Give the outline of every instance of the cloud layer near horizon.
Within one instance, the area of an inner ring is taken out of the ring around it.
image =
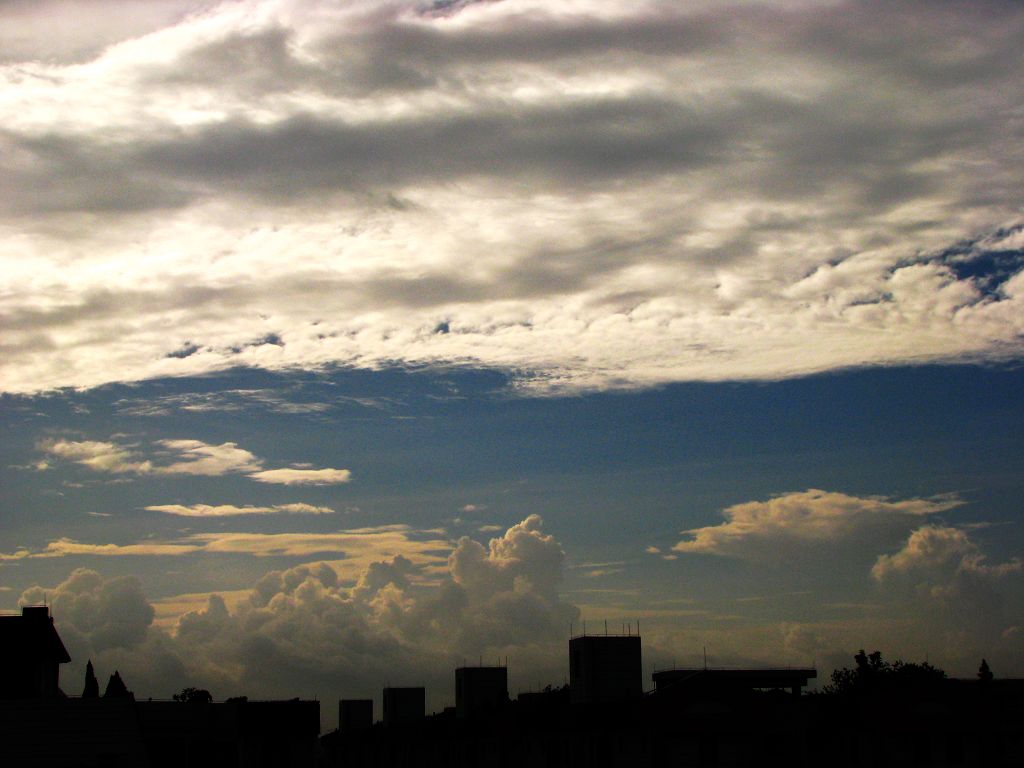
[[[64,689],[73,694],[89,657],[104,675],[118,668],[139,694],[167,697],[186,685],[206,686],[220,697],[241,694],[259,696],[374,695],[388,679],[395,684],[430,684],[433,701],[449,689],[451,670],[457,660],[470,656],[515,653],[520,665],[536,664],[539,673],[555,673],[568,624],[579,616],[577,610],[558,596],[564,554],[558,542],[542,531],[540,518],[533,514],[484,546],[465,537],[452,547],[439,582],[428,567],[401,554],[386,556],[380,550],[356,571],[339,571],[333,563],[311,563],[263,575],[245,598],[235,598],[233,611],[219,595],[210,595],[201,609],[182,614],[172,634],[152,625],[156,613],[136,579],[123,577],[108,579],[89,569],[78,569],[53,589],[34,587],[23,594],[22,603],[38,602],[47,595],[60,632],[74,660],[73,673],[64,677]]]
[[[816,3],[506,2],[427,5],[417,2],[273,0],[145,4],[110,1],[120,20],[51,28],[39,22],[55,12],[96,14],[67,3],[17,3],[0,72],[0,239],[2,243],[0,379],[6,392],[21,392],[201,373],[240,364],[271,369],[447,363],[500,366],[537,390],[648,386],[671,381],[786,377],[847,366],[1019,358],[1024,324],[1021,121],[1024,8],[1010,1],[961,4],[848,2]]]

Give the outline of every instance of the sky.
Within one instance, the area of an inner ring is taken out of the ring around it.
[[[427,685],[430,709],[453,702],[455,665],[508,660],[511,693],[565,682],[570,631],[642,631],[645,669],[696,664],[817,665],[820,680],[862,648],[972,676],[984,656],[997,676],[1024,676],[1024,135],[1024,6],[1016,2],[528,0],[229,0],[0,0],[0,609],[47,601],[73,660],[61,674],[65,691],[77,693],[88,658],[101,678],[118,669],[137,696],[166,698],[189,684],[224,697],[318,697],[331,728],[336,698],[377,696],[382,685]]]

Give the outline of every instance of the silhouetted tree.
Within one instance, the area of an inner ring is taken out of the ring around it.
[[[212,696],[206,689],[198,689],[194,687],[186,687],[179,694],[174,694],[173,699],[180,702],[187,703],[208,703],[212,702]]]
[[[104,698],[134,698],[132,693],[128,689],[116,669],[109,679],[103,695]]]
[[[99,698],[99,693],[98,681],[95,675],[93,665],[89,659],[85,673],[85,681],[82,698]]]
[[[880,692],[892,692],[898,690],[919,690],[935,685],[946,677],[946,672],[925,662],[916,663],[897,660],[891,663],[884,661],[879,651],[867,654],[861,649],[854,657],[856,665],[855,669],[845,668],[833,671],[830,683],[823,688],[825,693],[840,695],[864,694]]]
[[[978,679],[983,683],[989,683],[994,677],[985,659],[983,657],[977,675]]]

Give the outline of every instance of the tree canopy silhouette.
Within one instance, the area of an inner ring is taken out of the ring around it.
[[[989,683],[994,677],[986,660],[984,657],[981,661],[977,675],[978,679],[983,683]]]
[[[904,691],[918,691],[936,686],[947,677],[945,671],[926,662],[916,663],[899,660],[891,662],[884,661],[879,650],[867,655],[862,648],[854,657],[856,667],[833,670],[830,683],[824,687],[824,693],[836,695],[849,695]]]
[[[174,700],[185,703],[208,703],[212,702],[212,696],[208,690],[191,687],[186,687],[180,693],[172,695]]]

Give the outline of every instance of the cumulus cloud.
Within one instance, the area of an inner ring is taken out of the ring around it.
[[[990,563],[978,542],[965,530],[939,525],[925,525],[913,531],[898,551],[879,556],[871,570],[871,575],[885,600],[899,607],[905,617],[911,617],[934,644],[938,642],[947,655],[975,662],[981,657],[999,658],[1001,664],[1013,667],[1021,657],[1022,639],[1014,630],[1016,618],[1020,610],[1020,581],[1024,566],[1019,557],[1000,563]]]
[[[190,506],[177,504],[165,505],[153,505],[145,507],[146,510],[181,516],[196,517],[218,517],[242,515],[258,515],[284,513],[291,514],[331,514],[335,512],[332,508],[323,506],[316,506],[303,503],[291,503],[282,505],[264,506],[246,505],[248,506],[195,504]]]
[[[249,477],[259,482],[266,483],[289,485],[311,485],[315,486],[339,484],[350,482],[351,470],[330,468],[316,469],[303,469],[281,468],[280,469],[264,470],[250,474]]]
[[[912,532],[902,549],[892,555],[880,555],[871,571],[872,577],[880,582],[903,575],[932,576],[939,574],[946,576],[961,574],[997,577],[1021,571],[1024,565],[1020,558],[994,565],[987,563],[986,557],[966,531],[953,527],[926,525]]]
[[[734,505],[722,511],[726,521],[718,525],[691,529],[683,532],[689,537],[675,544],[673,551],[688,553],[701,553],[742,557],[767,554],[773,545],[789,542],[826,542],[837,541],[869,529],[905,532],[920,525],[927,516],[956,508],[964,503],[954,495],[922,499],[891,500],[885,497],[860,497],[814,489],[801,492],[787,493],[762,501],[752,501]]]
[[[0,379],[11,393],[204,373],[237,365],[275,369],[451,363],[502,367],[535,391],[649,386],[679,380],[772,379],[850,366],[1018,358],[1022,351],[1024,270],[1019,238],[1024,166],[1018,148],[1024,8],[1009,2],[985,2],[985,12],[960,4],[787,3],[540,2],[450,3],[431,13],[419,1],[331,3],[253,0],[144,13],[127,0],[134,23],[94,23],[95,13],[53,1],[17,4],[16,45],[5,46],[0,105],[0,222],[4,248]],[[87,13],[90,23],[65,23],[77,43],[55,43],[52,18],[72,19]]]
[[[152,625],[154,611],[133,580],[105,579],[95,572],[81,569],[48,593],[59,632],[68,639],[74,663],[64,677],[66,690],[74,690],[66,681],[79,679],[87,657],[92,657],[100,674],[118,664],[129,685],[140,695],[167,696],[187,684],[206,687],[219,697],[240,694],[283,697],[320,695],[324,698],[376,695],[385,682],[428,685],[431,706],[439,706],[451,691],[451,669],[465,657],[508,655],[520,672],[528,665],[560,677],[564,661],[564,633],[579,612],[557,596],[563,554],[557,542],[542,532],[540,519],[534,515],[483,546],[468,539],[460,540],[450,554],[440,581],[421,563],[401,554],[366,561],[358,573],[340,574],[333,563],[317,562],[265,574],[246,595],[206,595],[203,606],[194,608],[200,595],[185,596],[178,607],[193,607],[179,616],[172,633]],[[41,586],[25,592],[24,601],[41,597]],[[122,598],[128,603],[122,616],[116,611]]]
[[[96,572],[85,569],[77,569],[53,591],[45,591],[40,587],[31,588],[22,594],[20,604],[40,604],[46,599],[54,614],[83,635],[87,636],[92,647],[99,651],[113,647],[131,648],[143,642],[154,615],[154,610],[144,595],[137,579],[130,577],[103,578]]]

